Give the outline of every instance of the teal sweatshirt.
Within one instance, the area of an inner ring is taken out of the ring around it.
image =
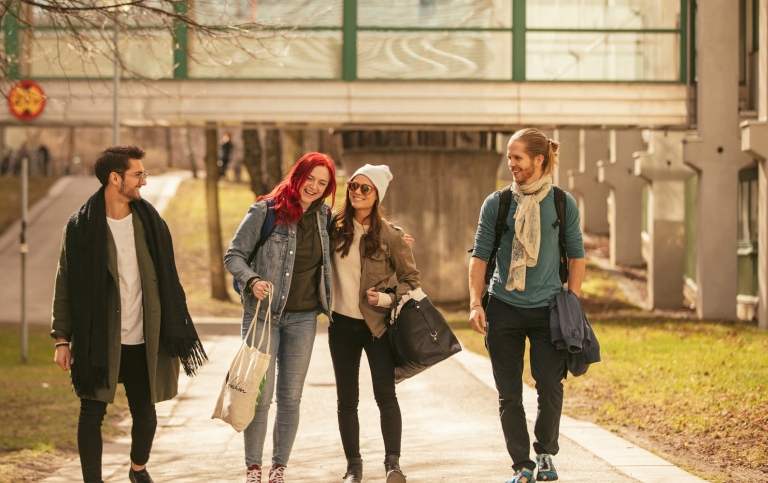
[[[513,196],[507,220],[509,231],[502,237],[497,256],[496,269],[490,283],[489,291],[493,296],[506,303],[517,307],[532,308],[549,306],[551,300],[564,288],[559,278],[559,249],[558,245],[559,229],[555,224],[557,219],[554,197],[554,189],[550,191],[540,203],[541,223],[541,239],[539,257],[536,266],[527,268],[525,290],[521,291],[509,291],[505,289],[511,260],[512,242],[515,232],[514,216],[517,206]],[[473,256],[487,261],[492,250],[495,237],[495,225],[500,202],[500,192],[496,191],[487,197],[482,206],[474,243]],[[565,234],[566,252],[569,258],[584,258],[585,254],[580,226],[578,206],[573,197],[566,192],[566,207]]]

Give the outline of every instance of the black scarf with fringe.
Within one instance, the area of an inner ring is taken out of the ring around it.
[[[102,186],[70,219],[67,225],[65,245],[70,312],[72,322],[73,358],[71,369],[73,386],[77,395],[82,398],[94,398],[98,388],[105,388],[109,386],[107,322],[108,318],[107,289],[109,277],[107,265],[107,223],[104,190]],[[147,245],[157,274],[161,305],[160,343],[171,356],[179,356],[186,375],[191,376],[208,359],[188,311],[185,294],[176,269],[171,235],[164,221],[151,204],[144,200],[130,202],[132,213],[140,219],[145,229]]]

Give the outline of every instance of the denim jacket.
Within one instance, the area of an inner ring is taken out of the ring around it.
[[[265,200],[251,205],[234,236],[224,258],[224,264],[227,269],[237,280],[241,287],[247,287],[247,280],[257,276],[262,280],[272,282],[274,286],[272,301],[272,319],[277,321],[284,310],[290,288],[296,249],[296,222],[288,225],[278,223],[269,238],[259,250],[249,266],[247,260],[260,238],[262,226],[266,217],[267,204]],[[327,215],[330,208],[324,203],[316,214],[322,246],[323,260],[318,289],[318,310],[330,318],[331,296],[331,280],[329,248],[329,237],[327,229]],[[258,301],[250,290],[242,290],[241,301],[246,311],[253,313]],[[264,318],[260,313],[259,318]]]

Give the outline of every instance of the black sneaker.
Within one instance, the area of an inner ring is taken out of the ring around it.
[[[131,468],[129,472],[129,480],[133,483],[155,483],[145,468],[139,471],[136,471]]]

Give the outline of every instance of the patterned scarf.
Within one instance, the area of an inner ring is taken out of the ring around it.
[[[525,290],[526,274],[526,268],[536,266],[539,254],[541,235],[540,202],[550,191],[552,184],[552,175],[545,175],[532,184],[526,185],[512,184],[512,193],[517,204],[514,216],[515,220],[515,234],[513,239],[511,260],[507,282],[505,287],[507,291],[517,290],[521,291]]]

